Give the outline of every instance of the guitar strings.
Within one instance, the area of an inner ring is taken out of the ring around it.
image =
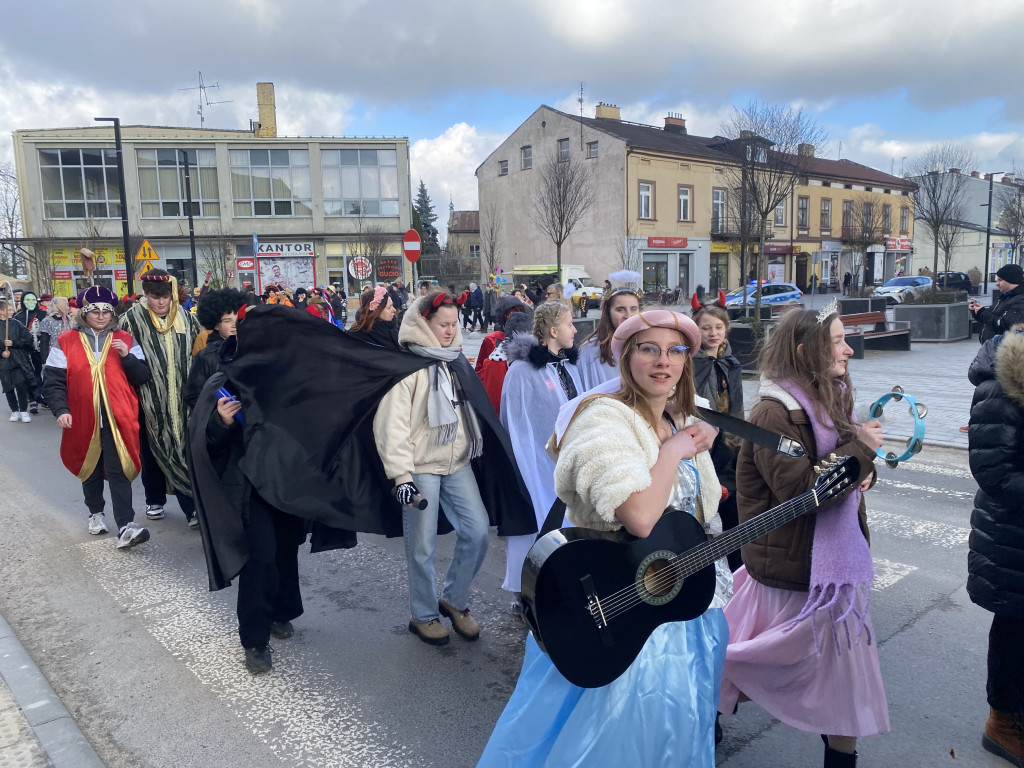
[[[768,525],[768,520],[759,515],[715,539],[666,560],[668,566],[651,578],[651,586],[647,587],[643,578],[636,580],[631,584],[599,600],[605,624],[644,601],[644,591],[652,595],[662,590],[667,591],[686,571],[688,576],[715,562],[720,557],[733,550],[735,541],[744,539],[747,534],[756,530],[757,534],[751,541],[778,527],[775,523]],[[821,489],[816,488],[775,508],[770,514],[771,518],[784,517],[808,502],[812,502],[783,524],[796,518],[827,500],[828,482]],[[820,490],[819,500],[815,503],[815,494]]]

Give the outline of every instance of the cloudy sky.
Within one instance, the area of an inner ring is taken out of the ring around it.
[[[245,129],[256,115],[255,83],[275,82],[279,135],[407,136],[411,142],[413,187],[423,178],[440,213],[452,198],[458,209],[476,208],[475,167],[541,103],[577,113],[579,82],[585,82],[585,114],[591,117],[597,100],[620,105],[624,119],[659,125],[668,111],[682,113],[692,134],[715,135],[733,108],[757,99],[805,108],[830,135],[829,156],[849,158],[896,174],[932,142],[957,141],[971,145],[982,172],[1024,169],[1024,86],[1017,47],[1024,34],[1024,3],[1019,0],[725,0],[453,0],[433,5],[405,0],[184,0],[171,3],[131,0],[53,0],[47,4],[19,3],[5,10],[0,43],[0,162],[13,160],[9,133],[15,129],[91,125],[93,116],[119,116],[124,124],[199,126],[197,90],[200,70],[210,88],[204,110],[207,127]]]

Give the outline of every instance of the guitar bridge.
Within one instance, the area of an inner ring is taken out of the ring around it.
[[[598,630],[602,630],[600,634],[603,643],[607,648],[613,644],[610,632],[604,631],[608,629],[608,622],[604,615],[603,609],[591,576],[587,575],[580,579],[580,583],[587,598],[587,607],[588,611],[594,620]]]

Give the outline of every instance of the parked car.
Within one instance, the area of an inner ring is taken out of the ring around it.
[[[940,288],[952,290],[961,290],[969,292],[973,284],[968,274],[964,272],[956,271],[946,271],[937,273],[936,282]]]
[[[761,285],[761,303],[769,305],[788,305],[797,304],[802,302],[803,293],[796,285],[788,283],[766,283]],[[730,293],[726,296],[726,307],[743,306],[744,289],[740,288]],[[753,306],[756,302],[757,284],[752,282],[746,289],[746,304]]]
[[[932,285],[932,279],[924,276],[905,276],[891,279],[882,286],[875,289],[874,295],[884,297],[889,305],[901,303],[910,295],[918,295],[930,289]]]

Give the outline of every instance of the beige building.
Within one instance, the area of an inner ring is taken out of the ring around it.
[[[574,153],[591,169],[595,187],[595,203],[562,248],[562,264],[582,264],[597,285],[611,272],[625,267],[642,273],[644,291],[680,290],[689,295],[699,284],[710,290],[734,288],[741,284],[740,240],[730,204],[737,166],[735,143],[721,136],[702,137],[689,134],[683,116],[669,114],[661,127],[622,122],[618,107],[599,103],[593,118],[579,118],[542,105],[476,169],[481,211],[492,205],[501,217],[501,262],[506,271],[523,264],[555,264],[555,247],[532,219],[537,169]],[[912,244],[912,184],[856,163],[812,158],[807,161],[808,173],[769,222],[769,241],[766,248],[770,279],[807,285],[812,274],[827,280],[848,270],[871,268],[867,278],[877,280],[905,264]],[[865,211],[875,220],[871,255],[863,235]],[[885,231],[880,230],[883,212],[889,216]]]
[[[410,264],[402,257],[401,237],[411,226],[409,143],[407,138],[294,138],[277,136],[273,84],[258,85],[259,119],[246,131],[147,126],[121,127],[126,208],[133,257],[145,237],[156,256],[152,266],[166,269],[188,284],[212,271],[214,282],[240,287],[254,286],[259,292],[271,281],[293,287],[334,283],[350,289],[363,280],[356,257],[371,253],[375,273],[363,279],[411,278]],[[110,124],[86,127],[22,130],[14,132],[14,147],[25,237],[35,252],[33,282],[56,295],[72,295],[90,283],[82,271],[80,248],[88,248],[97,255],[96,282],[126,293],[128,265],[124,254],[116,145]],[[195,239],[195,261],[190,247],[185,164],[187,152]],[[386,242],[368,246],[369,231]],[[146,263],[134,264],[135,277]]]

